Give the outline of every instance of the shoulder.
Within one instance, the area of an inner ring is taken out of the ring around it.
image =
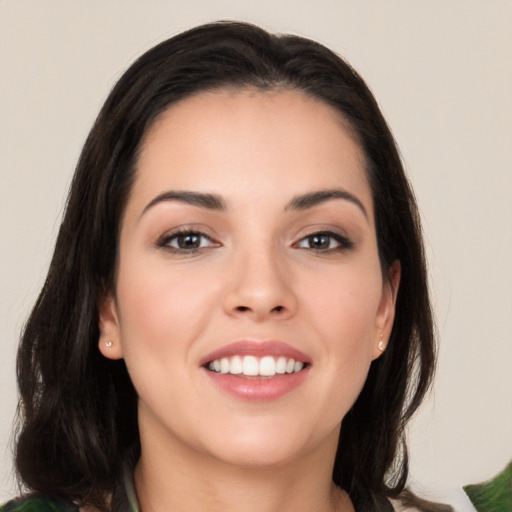
[[[61,502],[51,500],[38,496],[29,497],[14,499],[0,506],[0,512],[78,512],[79,509],[75,506]]]

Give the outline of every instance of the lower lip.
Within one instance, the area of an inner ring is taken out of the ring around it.
[[[237,398],[246,400],[265,401],[275,400],[291,392],[302,384],[308,375],[310,366],[296,373],[288,374],[279,374],[270,378],[266,378],[262,377],[258,378],[253,377],[249,378],[243,376],[213,372],[204,368],[203,369],[209,379],[216,385],[229,394]]]

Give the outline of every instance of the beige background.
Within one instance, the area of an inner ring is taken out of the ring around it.
[[[411,482],[431,496],[449,501],[461,511],[470,510],[459,490],[462,484],[481,481],[501,470],[512,456],[512,91],[512,2],[503,0],[360,1],[352,0],[250,1],[234,0],[143,1],[127,0],[0,0],[0,88],[1,122],[0,145],[1,306],[0,355],[0,502],[15,493],[11,465],[10,430],[16,403],[14,360],[18,333],[43,280],[57,230],[67,187],[78,155],[92,121],[112,85],[133,59],[157,42],[190,26],[217,19],[239,19],[258,23],[271,30],[296,33],[320,40],[346,57],[358,69],[374,91],[395,134],[420,203],[424,221],[441,342],[439,371],[434,393],[411,428]]]

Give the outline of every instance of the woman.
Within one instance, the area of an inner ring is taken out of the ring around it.
[[[436,356],[418,213],[391,134],[367,86],[351,67],[322,45],[294,36],[273,36],[254,26],[238,23],[215,23],[190,30],[156,46],[131,66],[111,92],[86,142],[74,178],[47,280],[25,329],[19,351],[20,425],[15,462],[21,480],[36,496],[5,506],[5,511],[32,505],[59,510],[239,510],[392,511],[391,498],[404,497],[408,461],[403,429],[429,388]]]

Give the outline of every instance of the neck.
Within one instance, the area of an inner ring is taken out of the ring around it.
[[[331,446],[322,447],[309,454],[305,454],[298,459],[278,465],[266,466],[242,466],[230,464],[186,448],[167,445],[163,452],[160,444],[147,440],[141,435],[141,457],[135,468],[134,479],[141,512],[162,512],[170,510],[174,512],[187,512],[194,510],[213,512],[257,512],[309,511],[322,512],[354,512],[349,496],[332,482],[332,463],[326,464],[326,454],[334,451]]]

